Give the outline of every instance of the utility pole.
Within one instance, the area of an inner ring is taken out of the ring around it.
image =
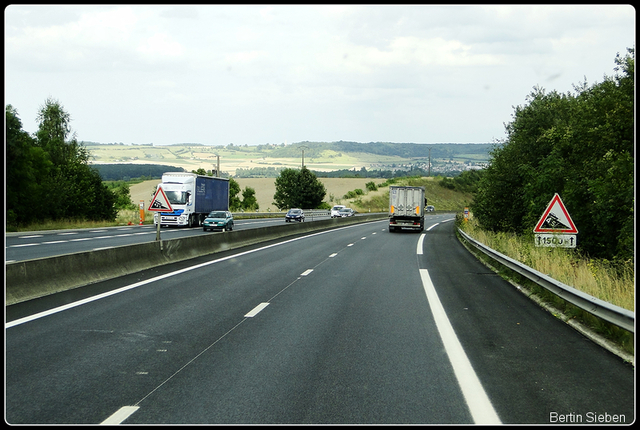
[[[429,148],[429,161],[428,172],[428,176],[431,177],[431,148]]]
[[[215,166],[215,175],[212,176],[216,177],[220,177],[220,158],[219,154],[215,154],[217,159],[217,162]]]
[[[302,151],[302,168],[304,168],[304,149],[310,149],[306,146],[301,146],[299,147]]]

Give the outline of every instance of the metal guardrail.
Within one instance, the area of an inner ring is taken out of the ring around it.
[[[240,219],[246,217],[267,218],[271,218],[284,217],[287,213],[287,211],[281,212],[252,212],[249,211],[245,212],[232,212],[233,216]],[[320,209],[306,210],[302,209],[306,217],[310,218],[326,216],[330,216],[330,210],[328,209],[318,210]]]
[[[471,244],[486,255],[492,258],[510,269],[527,278],[570,303],[591,314],[628,331],[634,334],[635,313],[589,295],[554,279],[490,248],[472,238],[458,227],[458,230],[461,235]]]
[[[260,218],[276,218],[280,217],[284,218],[288,211],[282,212],[234,212],[232,213],[234,217],[239,219],[251,217]],[[330,209],[303,209],[306,218],[313,219],[315,218],[328,217],[330,216]],[[358,213],[362,215],[366,213]]]

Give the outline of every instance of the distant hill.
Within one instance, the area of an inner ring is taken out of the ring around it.
[[[352,176],[389,177],[413,170],[416,175],[433,175],[454,176],[465,170],[482,168],[489,160],[490,152],[495,144],[483,143],[472,143],[460,144],[446,143],[430,144],[375,142],[363,143],[347,141],[327,142],[314,142],[304,141],[290,144],[232,145],[205,145],[197,143],[185,143],[166,145],[80,142],[86,146],[92,157],[93,166],[108,164],[124,165],[129,164],[148,164],[161,165],[160,169],[171,170],[176,166],[189,171],[203,168],[209,172],[220,159],[221,172],[238,177],[276,177],[283,168],[300,167],[302,160],[306,167],[325,176]]]
[[[376,142],[363,143],[342,141],[328,143],[316,142],[301,142],[274,149],[274,156],[291,156],[295,157],[299,155],[299,147],[303,145],[309,147],[309,153],[304,155],[310,157],[324,150],[349,153],[361,153],[385,156],[395,156],[405,158],[445,158],[467,158],[471,155],[475,158],[479,157],[484,160],[488,160],[488,153],[494,144],[480,143],[454,144],[450,143],[428,144]]]

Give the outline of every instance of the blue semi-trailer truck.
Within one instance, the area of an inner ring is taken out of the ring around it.
[[[154,225],[159,222],[161,226],[181,226],[196,227],[201,226],[204,219],[210,211],[218,210],[227,211],[229,207],[229,179],[213,177],[183,172],[167,172],[162,175],[162,181],[157,187],[162,189],[174,212],[159,212],[154,215]]]

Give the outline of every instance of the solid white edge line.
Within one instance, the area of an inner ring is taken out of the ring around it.
[[[423,253],[423,243],[425,235],[426,234],[421,234],[420,238],[419,238],[416,251],[418,255],[422,255]]]
[[[436,292],[427,270],[419,269],[424,289],[442,341],[471,414],[476,424],[502,424],[490,401],[456,335]]]
[[[102,425],[116,425],[120,424],[125,420],[131,415],[139,409],[139,406],[123,406],[117,411],[105,420],[99,424]]]
[[[242,252],[202,263],[162,275],[142,281],[114,290],[110,291],[75,302],[25,317],[9,322],[5,323],[5,329],[9,328],[69,309],[97,300],[151,283],[160,280],[196,269],[220,262],[250,254],[256,252],[293,242],[307,238],[356,227],[364,225],[362,224],[354,224],[345,227],[323,231],[305,236],[295,238],[254,249]]]
[[[435,223],[437,224],[434,224],[427,229],[426,231],[429,231],[435,227],[439,225],[439,223]]]
[[[258,314],[260,312],[270,304],[267,302],[263,302],[258,305],[248,313],[244,315],[244,317],[249,318],[251,318]]]

